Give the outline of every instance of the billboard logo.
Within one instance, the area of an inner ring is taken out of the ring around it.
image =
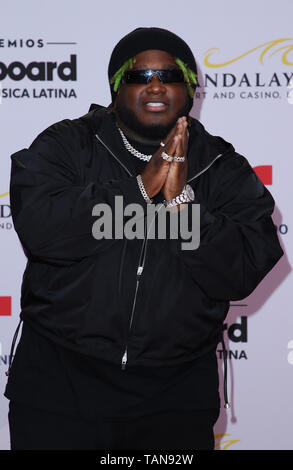
[[[58,66],[56,62],[40,62],[34,61],[26,65],[18,61],[13,62],[8,66],[1,62],[0,63],[0,80],[4,80],[7,76],[14,81],[19,81],[26,77],[33,81],[52,81],[56,73],[60,79],[64,81],[76,81],[77,77],[76,64],[76,55],[70,55],[70,61],[61,62]]]
[[[0,296],[0,316],[11,316],[11,312],[12,310],[11,306],[12,304],[11,300],[11,296]]]
[[[228,340],[234,343],[248,343],[248,331],[247,316],[240,316],[240,323],[234,323],[229,325],[226,323],[223,324],[223,332],[226,331],[227,333]],[[230,348],[227,350],[221,349],[217,349],[218,357],[222,360],[226,355],[230,359],[247,359],[247,355],[245,350],[237,349],[230,350]]]
[[[20,58],[15,58],[15,53],[12,49],[19,48],[35,48],[33,52],[35,54],[36,48],[40,48],[47,46],[55,48],[56,45],[76,45],[76,42],[51,42],[40,39],[15,39],[15,40],[0,38],[0,47],[11,48],[11,60],[0,58],[0,105],[5,103],[5,100],[16,99],[62,99],[77,98],[76,89],[63,86],[77,83],[77,54],[69,54],[69,58],[66,60],[60,58],[56,60],[40,60],[40,57],[31,58],[29,62],[25,62]],[[27,86],[20,86],[25,83],[33,84],[35,87]],[[55,82],[58,87],[54,88]],[[41,50],[38,49],[38,56]],[[66,55],[68,58],[68,51]]]
[[[240,321],[240,323],[236,323],[232,324],[228,327],[227,323],[224,323],[223,328],[223,330],[227,330],[228,338],[233,342],[247,342],[247,316],[241,316]]]

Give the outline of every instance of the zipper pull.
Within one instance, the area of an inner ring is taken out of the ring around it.
[[[137,273],[137,281],[141,275],[143,271],[143,266],[138,266]]]
[[[121,366],[122,370],[125,370],[127,362],[127,349],[126,347],[124,354],[122,358],[122,364]]]

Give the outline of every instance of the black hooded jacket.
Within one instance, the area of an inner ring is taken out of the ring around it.
[[[124,147],[113,117],[104,107],[94,106],[92,111],[79,119],[62,121],[53,125],[40,134],[30,147],[12,155],[11,187],[10,191],[13,222],[28,260],[22,283],[21,318],[46,337],[65,347],[87,355],[122,365],[166,366],[178,364],[195,359],[216,348],[221,335],[222,325],[228,311],[230,301],[242,299],[250,294],[283,254],[271,216],[274,206],[273,199],[244,157],[236,153],[233,146],[219,137],[210,135],[199,121],[193,119],[189,128],[188,181],[195,193],[195,202],[187,204],[190,212],[193,204],[200,204],[201,226],[200,246],[194,250],[182,250],[182,239],[128,239],[124,237],[98,240],[91,234],[94,222],[93,206],[104,202],[112,208],[114,227],[115,221],[115,196],[123,196],[124,204],[139,203],[146,213],[147,205],[138,187],[133,158]],[[155,201],[161,201],[160,193]]]

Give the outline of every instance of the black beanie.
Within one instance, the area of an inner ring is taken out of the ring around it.
[[[195,59],[191,50],[185,41],[175,34],[165,29],[153,27],[141,27],[134,30],[122,38],[117,44],[113,50],[109,61],[108,72],[109,81],[116,72],[127,60],[143,51],[153,49],[165,51],[180,59],[196,74],[197,70]],[[112,102],[114,102],[116,95],[111,85]]]

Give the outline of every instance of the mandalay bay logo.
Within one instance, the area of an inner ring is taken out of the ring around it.
[[[243,53],[238,56],[227,61],[222,62],[218,63],[214,63],[210,61],[211,56],[218,52],[221,49],[217,48],[212,48],[205,52],[205,56],[204,63],[207,67],[216,68],[223,67],[233,63],[257,51],[261,52],[259,56],[259,61],[262,65],[264,62],[264,57],[268,55],[270,57],[278,53],[281,53],[281,61],[283,64],[293,66],[293,62],[289,62],[293,59],[293,54],[289,60],[288,54],[293,53],[293,46],[292,42],[293,38],[283,38],[270,41],[257,46]],[[289,40],[289,44],[283,44],[288,42]],[[280,45],[281,43],[281,47],[277,47]]]
[[[209,97],[215,99],[246,99],[251,100],[268,99],[275,100],[284,98],[289,101],[290,88],[293,78],[293,38],[278,38],[259,44],[233,56],[217,47],[212,47],[205,51],[203,55],[203,64],[207,71],[199,77],[199,84],[195,96],[196,100]]]

